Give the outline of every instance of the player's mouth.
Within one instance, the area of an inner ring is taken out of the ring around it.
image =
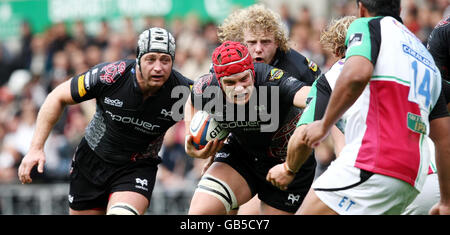
[[[261,57],[255,57],[254,60],[256,63],[264,63],[264,59]]]
[[[237,100],[246,100],[249,94],[246,92],[247,93],[235,94],[234,95],[234,99]]]
[[[162,75],[152,75],[151,78],[152,80],[157,81],[163,80],[164,76]]]

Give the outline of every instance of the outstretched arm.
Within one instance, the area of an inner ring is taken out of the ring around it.
[[[293,102],[294,106],[298,107],[299,108],[305,108],[306,106],[306,101],[309,93],[311,89],[311,86],[304,86],[299,90],[297,91],[294,97],[294,101]]]
[[[275,186],[283,190],[287,190],[288,185],[290,184],[295,177],[295,175],[310,155],[313,149],[309,147],[302,141],[305,128],[308,126],[306,125],[302,125],[295,129],[294,133],[289,140],[288,145],[286,161],[271,168],[266,176],[266,180],[270,182]]]
[[[30,174],[32,168],[38,163],[38,172],[42,174],[44,167],[45,160],[44,147],[45,143],[53,127],[59,118],[66,105],[72,104],[76,103],[72,98],[70,91],[70,79],[58,86],[48,95],[39,112],[37,117],[36,126],[29,151],[22,160],[18,170],[19,180],[23,183],[31,183],[32,181]]]

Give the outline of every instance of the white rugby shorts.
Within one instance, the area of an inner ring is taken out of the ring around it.
[[[419,192],[409,184],[401,180],[395,178],[373,173],[359,169],[351,165],[342,156],[332,162],[327,170],[313,183],[312,187],[320,200],[337,213],[343,215],[369,215],[392,214],[401,214],[405,209],[415,198]]]

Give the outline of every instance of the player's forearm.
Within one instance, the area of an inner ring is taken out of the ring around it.
[[[290,139],[288,143],[287,155],[286,159],[286,163],[289,168],[295,172],[297,172],[306,161],[310,155],[312,151],[312,148],[309,148],[301,139],[301,128],[305,128],[307,126],[300,126],[296,131],[292,137]]]
[[[333,126],[331,130],[331,135],[333,142],[334,150],[336,157],[339,157],[340,153],[345,145],[345,137],[343,133],[335,126]]]
[[[294,97],[294,103],[293,101],[294,106],[298,107],[299,108],[305,108],[306,106],[306,101],[309,93],[311,89],[311,86],[304,86],[298,91],[297,92]]]

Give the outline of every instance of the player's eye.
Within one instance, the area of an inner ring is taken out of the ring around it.
[[[230,86],[234,85],[234,81],[228,80],[224,80],[223,83],[224,85],[229,86]]]

